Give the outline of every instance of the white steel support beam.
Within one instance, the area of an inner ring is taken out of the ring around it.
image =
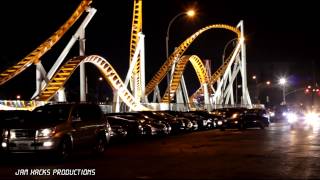
[[[252,106],[251,101],[248,90],[247,84],[247,80],[246,63],[246,47],[244,41],[244,27],[243,20],[241,20],[237,27],[240,27],[241,37],[241,38],[243,42],[241,46],[241,60],[242,84],[242,95],[243,101],[241,102],[245,105],[247,105]]]
[[[64,90],[66,89],[64,88],[62,88],[58,90],[56,98],[56,101],[61,102],[66,102],[66,95]]]
[[[182,93],[182,89],[181,84],[180,84],[177,89],[176,92],[176,109],[173,110],[182,110],[181,107],[182,106],[184,106],[184,99]]]
[[[154,91],[153,96],[153,101],[152,102],[154,103],[162,101],[161,100],[160,91],[158,85],[157,85]]]
[[[141,83],[141,101],[144,103],[148,103],[147,95],[146,97],[145,94],[145,42],[144,44],[145,40],[145,36],[142,32],[140,35],[139,33],[139,41],[141,41],[140,54],[140,71],[141,75],[140,73]]]
[[[235,63],[235,65],[233,69],[232,76],[231,74],[230,82],[227,88],[226,89],[227,94],[225,95],[227,96],[226,99],[226,103],[228,103],[228,102],[231,98],[231,105],[234,105],[233,90],[233,83],[238,74],[240,70],[240,68],[239,63]]]
[[[217,86],[216,92],[213,98],[213,101],[212,102],[216,104],[219,104],[219,100],[222,93],[222,87],[225,82],[226,84],[227,76],[228,78],[228,73],[231,69],[231,67],[235,60],[237,54],[238,54],[241,47],[242,41],[239,41],[237,45],[233,54],[232,55],[231,59],[221,80],[220,79],[220,83],[218,83],[218,88]]]
[[[141,32],[138,33],[139,38],[136,49],[128,70],[124,84],[124,87],[127,87],[131,79],[133,79],[134,82],[132,82],[133,88],[133,94],[136,100],[139,100],[139,102],[147,102],[147,99],[144,92],[145,92],[145,56],[144,39],[145,35]],[[139,91],[136,87],[138,77],[135,77],[131,78],[133,73],[134,67],[135,67],[138,60],[139,54],[140,56],[140,68],[141,88],[141,94],[138,94]]]
[[[33,99],[40,93],[40,92],[44,84],[42,83],[44,79],[46,83],[47,82],[50,80],[48,80],[46,72],[40,60],[35,64],[36,66],[36,90],[32,97],[30,98]]]
[[[184,101],[186,104],[187,110],[189,110],[191,105],[190,105],[188,93],[186,85],[183,74],[181,77],[181,81],[180,83],[184,99]]]
[[[86,100],[86,93],[87,95],[86,88],[87,87],[86,80],[85,63],[81,63],[80,66],[80,101],[85,102]],[[81,34],[80,32],[79,43],[79,54],[80,56],[84,56],[85,54],[85,29],[82,29]]]
[[[208,84],[207,83],[203,83],[205,84],[202,84],[204,92],[204,98],[205,108],[207,111],[211,111],[212,107],[211,106],[209,94],[208,88]]]
[[[43,78],[39,86],[37,82],[37,87],[36,91],[32,97],[32,99],[36,97],[39,93],[42,90],[38,90],[39,87],[42,89],[48,81],[52,78],[54,74],[58,69],[73,46],[76,41],[80,38],[81,34],[83,34],[86,27],[96,12],[97,10],[94,8],[88,7],[87,12],[89,12],[77,30],[61,53],[56,61],[47,74],[41,63],[37,65],[37,69],[41,74]],[[82,44],[80,41],[80,55],[82,54],[81,51],[84,55],[84,36]],[[57,99],[67,99],[65,98],[66,97],[62,98],[60,97],[65,96],[65,94],[61,95],[58,95]],[[60,94],[61,94],[61,89],[58,93],[60,92]]]
[[[120,112],[120,105],[121,101],[120,100],[120,95],[119,97],[118,92],[117,90],[113,90],[113,100],[112,111],[115,112]]]
[[[175,59],[172,65],[170,74],[169,78],[170,76],[169,85],[169,110],[172,110],[171,105],[171,90],[172,80],[174,79],[172,79],[174,72],[175,67],[177,62],[177,59]],[[178,88],[176,92],[177,92],[179,88]]]
[[[139,39],[136,50],[132,59],[132,60],[130,64],[129,70],[128,70],[124,84],[124,87],[127,87],[131,78],[133,71],[138,59],[139,54],[141,49],[144,44],[142,41],[143,38],[144,40],[144,35],[140,32],[139,34],[138,32]],[[143,48],[144,50],[144,47]]]
[[[38,95],[39,94],[41,90],[41,86],[42,80],[43,79],[41,73],[41,66],[40,68],[41,64],[41,61],[40,61],[34,65],[36,65],[36,90],[35,95]]]
[[[67,55],[76,41],[79,39],[82,30],[85,29],[88,24],[93,17],[97,10],[94,8],[89,7],[87,10],[89,12],[77,30],[70,40],[67,45],[62,52],[48,73],[48,79],[51,79],[54,74],[60,66]]]

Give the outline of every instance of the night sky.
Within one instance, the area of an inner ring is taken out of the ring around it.
[[[317,6],[315,1],[254,1],[250,0],[246,1],[183,0],[143,0],[143,31],[146,36],[145,40],[146,58],[146,78],[147,82],[160,67],[165,60],[165,35],[169,21],[177,14],[191,7],[196,7],[198,16],[191,20],[186,17],[180,17],[173,24],[170,30],[170,47],[171,51],[187,38],[201,28],[208,25],[222,23],[236,26],[240,20],[244,20],[247,49],[248,79],[249,87],[253,82],[249,81],[253,74],[257,74],[259,82],[270,80],[276,83],[277,78],[284,75],[288,77],[292,89],[300,87],[319,81],[318,63],[319,41],[319,23]],[[29,0],[27,1],[3,1],[0,13],[1,23],[1,47],[0,52],[1,71],[13,65],[32,51],[61,26],[69,17],[80,2],[80,0],[49,0],[43,1]],[[87,27],[86,36],[86,54],[99,54],[106,58],[114,67],[124,80],[128,67],[130,32],[132,16],[132,10],[133,2],[128,0],[115,1],[103,0],[94,0],[91,6],[99,10]],[[234,34],[225,30],[212,30],[203,34],[191,45],[186,54],[196,54],[202,59],[211,59],[213,71],[220,66],[224,47],[228,41],[234,38]],[[27,99],[32,95],[35,89],[35,67],[30,67],[29,69],[1,87],[0,92],[1,98],[9,99],[15,97],[16,94],[22,94],[22,98]],[[47,72],[75,31],[79,21],[46,55],[41,58]],[[194,91],[198,85],[191,66],[187,66],[186,80],[190,83],[189,91]],[[98,73],[95,68],[89,66],[87,70],[91,72],[90,79],[92,93],[96,89]],[[77,75],[68,82],[71,91],[77,91],[79,85],[70,85],[77,79]],[[78,55],[77,44],[68,56],[69,58]]]

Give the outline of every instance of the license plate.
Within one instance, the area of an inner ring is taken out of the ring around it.
[[[20,143],[22,144],[18,144],[17,146],[19,150],[25,150],[29,148],[29,145],[26,143]]]

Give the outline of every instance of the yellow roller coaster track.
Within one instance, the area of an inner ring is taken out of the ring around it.
[[[199,57],[195,55],[191,55],[193,56],[182,56],[182,57],[178,62],[176,66],[173,74],[172,79],[170,86],[168,86],[164,95],[161,100],[161,102],[167,103],[172,100],[176,91],[180,83],[181,77],[185,68],[186,64],[190,61],[192,65],[195,70],[200,83],[200,84],[207,83],[208,83],[209,79],[208,75],[207,74],[206,69],[204,65]],[[169,96],[169,91],[170,93],[170,99]]]
[[[211,75],[208,85],[212,85],[216,83],[218,80],[224,73],[227,68],[229,63],[231,60],[231,58],[232,54],[237,53],[239,52],[233,52],[237,49],[234,49],[233,51],[227,59],[228,60],[225,60],[223,64]],[[203,93],[203,88],[201,87],[189,97],[190,103],[192,99],[196,98],[199,94]]]
[[[205,27],[199,30],[184,41],[169,57],[161,67],[159,71],[153,77],[148,83],[146,87],[145,95],[149,95],[162,80],[170,69],[172,65],[175,60],[179,60],[183,54],[186,50],[197,37],[204,32],[210,29],[217,29],[217,28],[230,30],[237,34],[238,38],[240,38],[241,34],[239,30],[235,27],[223,24],[214,24]]]
[[[134,0],[134,5],[132,21],[131,35],[130,44],[130,63],[132,62],[134,54],[136,50],[139,39],[138,34],[140,32],[142,32],[142,0]],[[133,75],[136,76],[137,80],[135,85],[137,90],[141,90],[141,86],[140,67],[140,58],[138,55],[137,59],[138,58],[133,71]]]
[[[38,97],[35,99],[43,101],[49,101],[55,95],[57,91],[63,87],[72,74],[81,63],[90,63],[95,65],[99,69],[102,74],[104,78],[113,89],[117,90],[119,95],[123,102],[131,108],[136,111],[141,110],[150,110],[136,101],[130,92],[128,91],[123,82],[117,73],[107,60],[99,56],[95,55],[85,57],[83,56],[76,57],[69,60],[55,73],[53,77],[49,82],[42,90]]]
[[[22,72],[32,64],[38,62],[42,56],[54,46],[61,38],[70,27],[75,23],[90,4],[91,4],[92,0],[83,0],[72,15],[55,33],[38,47],[24,58],[16,64],[3,72],[0,75],[0,86]]]

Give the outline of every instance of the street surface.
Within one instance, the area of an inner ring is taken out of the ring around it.
[[[299,129],[291,130],[288,125],[281,123],[273,123],[270,127],[264,130],[256,129],[248,129],[243,131],[233,130],[219,131],[221,130],[211,130],[177,135],[173,136],[142,139],[127,142],[113,143],[107,150],[104,157],[93,157],[90,152],[83,152],[77,153],[68,161],[64,163],[60,163],[39,155],[21,154],[13,156],[2,157],[0,165],[0,179],[19,179],[24,178],[31,179],[59,179],[63,178],[72,179],[181,179],[320,179],[320,130],[309,130]],[[58,169],[62,170],[71,169],[93,170],[95,175],[72,175],[68,176],[56,175],[52,175],[53,171]],[[47,169],[51,175],[31,176],[30,172],[35,169]],[[16,176],[15,172],[22,169],[27,169],[29,175],[22,175]]]

